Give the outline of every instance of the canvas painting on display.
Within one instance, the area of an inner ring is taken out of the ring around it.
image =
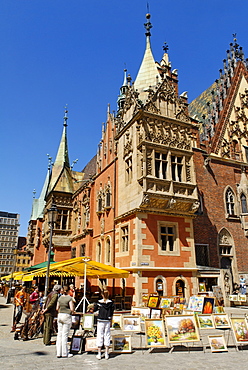
[[[197,319],[199,328],[202,329],[214,329],[215,327],[213,319],[213,316],[208,314],[197,314]]]
[[[114,314],[112,318],[112,324],[111,328],[114,329],[122,329],[122,315],[120,314]]]
[[[141,323],[142,321],[143,323],[146,318],[150,318],[150,308],[148,307],[132,307],[131,310],[131,314],[135,316],[140,316]]]
[[[229,319],[228,314],[224,313],[222,314],[213,314],[214,321],[216,329],[229,328],[231,327]]]
[[[217,314],[224,313],[225,313],[225,310],[223,306],[216,306],[215,305],[214,310],[213,312]]]
[[[188,309],[189,310],[198,312],[202,313],[204,301],[204,297],[202,296],[191,296],[189,300]]]
[[[228,351],[223,335],[210,335],[212,336],[208,336],[210,347],[212,352],[217,352]]]
[[[131,336],[129,335],[115,335],[113,336],[112,337],[112,351],[118,353],[130,353],[132,349],[131,346]]]
[[[84,314],[82,318],[82,326],[84,330],[93,330],[94,328],[94,315],[92,314]]]
[[[215,299],[211,297],[204,297],[204,300],[202,312],[204,314],[211,314],[213,313],[214,305],[214,301]]]
[[[123,322],[123,328],[122,326],[123,331],[137,331],[139,332],[141,330],[140,325],[140,317],[138,316],[127,315],[123,315],[123,319],[122,324]]]
[[[75,354],[79,352],[81,348],[82,338],[83,340],[82,336],[79,336],[73,335],[71,342],[70,350],[70,354],[71,353]]]
[[[150,309],[150,318],[153,319],[157,319],[161,318],[162,310],[160,309],[152,309],[154,308]]]
[[[159,307],[162,308],[170,308],[172,302],[172,298],[161,297]]]
[[[98,349],[96,341],[98,339],[95,337],[88,337],[84,340],[86,340],[85,345],[85,351],[97,351]]]
[[[165,319],[169,343],[181,343],[186,342],[199,341],[199,334],[194,315],[177,315],[175,316],[166,316]]]
[[[220,286],[212,286],[213,293],[215,297],[219,300],[223,300],[224,299],[222,290]]]
[[[238,295],[236,294],[232,294],[234,295],[229,295],[229,301],[233,301],[234,302],[238,301]]]
[[[73,314],[72,316],[71,314],[72,320],[71,329],[78,330],[80,326],[81,315],[79,314]]]
[[[202,292],[206,292],[206,286],[205,282],[200,282],[199,285],[199,291]]]
[[[148,319],[146,320],[145,321],[145,333],[146,347],[164,347],[166,346],[165,335],[164,323],[162,319]]]
[[[158,296],[150,296],[148,302],[148,307],[152,308],[156,308],[158,304],[159,298]]]
[[[247,298],[245,294],[238,294],[238,301],[242,302],[246,302]]]
[[[236,342],[236,343],[240,344],[244,343],[248,343],[248,327],[247,322],[245,318],[239,318],[231,317],[230,319]]]

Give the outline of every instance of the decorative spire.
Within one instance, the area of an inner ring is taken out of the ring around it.
[[[151,16],[150,13],[147,13],[146,16],[147,22],[144,24],[146,31],[145,35],[148,37],[152,36],[151,35],[150,29],[152,28],[152,25],[150,21]]]
[[[146,15],[147,22],[144,25],[146,29],[146,48],[145,52],[138,74],[134,83],[134,88],[138,91],[140,100],[144,102],[147,98],[147,94],[144,90],[147,89],[151,86],[152,87],[156,86],[160,78],[158,70],[152,53],[150,41],[150,37],[151,35],[150,30],[152,27],[150,20],[151,16],[149,12]],[[156,77],[159,76],[159,78]]]
[[[64,124],[63,124],[66,128],[68,124],[67,125],[68,115],[67,117],[68,111],[67,105],[66,103],[65,109],[64,120]]]

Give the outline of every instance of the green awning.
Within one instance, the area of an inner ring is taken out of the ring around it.
[[[34,271],[34,270],[42,268],[47,267],[47,261],[40,263],[30,267],[24,269],[24,271]],[[55,261],[50,261],[50,265],[51,264],[55,263]]]

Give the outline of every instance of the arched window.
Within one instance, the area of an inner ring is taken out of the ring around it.
[[[226,204],[226,210],[228,215],[235,215],[235,209],[234,194],[233,192],[229,187],[226,192],[226,198],[225,196]]]
[[[111,261],[111,249],[110,240],[109,237],[106,241],[106,263],[110,263]]]
[[[96,258],[97,262],[101,262],[101,255],[102,251],[101,244],[99,241],[97,244],[97,251]]]
[[[242,213],[248,213],[247,206],[246,196],[242,193],[240,197],[241,205]]]
[[[105,199],[105,208],[111,208],[111,194],[110,189],[108,189],[106,190]]]

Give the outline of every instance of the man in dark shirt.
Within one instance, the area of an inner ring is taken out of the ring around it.
[[[51,338],[53,331],[53,320],[56,315],[57,315],[56,306],[57,306],[58,294],[60,293],[61,287],[61,286],[56,284],[53,288],[53,291],[49,293],[46,299],[43,311],[44,317],[44,324],[43,341],[45,345],[51,345]]]

